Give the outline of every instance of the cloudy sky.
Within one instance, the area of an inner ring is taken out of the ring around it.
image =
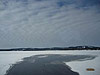
[[[62,46],[67,46],[86,45],[91,45],[100,46],[100,0],[0,0],[0,48],[4,48],[21,47],[43,47]]]

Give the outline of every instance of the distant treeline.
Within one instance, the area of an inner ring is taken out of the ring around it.
[[[0,49],[0,51],[38,51],[51,50],[100,50],[100,47],[90,46],[75,46],[71,47],[58,47],[44,48],[20,48],[6,49]]]

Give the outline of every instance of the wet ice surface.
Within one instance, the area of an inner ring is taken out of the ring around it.
[[[20,59],[27,57],[34,56],[34,55],[38,55],[38,59],[42,59],[47,57],[48,56],[44,54],[58,54],[63,57],[67,55],[66,54],[70,55],[68,54],[73,55],[93,55],[91,56],[99,55],[100,53],[100,51],[28,51],[30,52],[26,51],[28,52],[20,51],[17,52],[15,51],[11,52],[0,52],[0,75],[4,75],[11,65],[12,67],[12,64],[16,64],[15,63],[23,60]],[[100,65],[99,63],[100,61],[99,59],[96,60],[98,61],[94,61],[97,57],[98,58],[100,56],[96,57],[95,59],[93,59],[94,62],[96,63],[94,64]],[[72,70],[76,72],[79,72],[80,75],[81,75],[80,72],[77,70],[73,70],[73,66],[70,65],[71,68],[72,66]],[[33,64],[35,61],[33,58],[31,62]],[[88,60],[87,59],[88,58],[84,59],[87,60],[86,63],[87,62],[89,61],[92,61],[92,60]],[[55,63],[59,63],[57,61],[55,62],[50,62],[54,64]],[[80,62],[86,62],[81,59],[82,61]],[[96,71],[98,69],[97,67]],[[79,61],[80,61],[80,60],[76,60]],[[74,64],[75,65],[78,63]],[[78,66],[80,67],[79,64]],[[83,67],[85,66],[80,66]],[[73,61],[72,59],[71,61]],[[65,63],[65,60],[64,61]],[[88,64],[87,65],[88,67]]]
[[[87,60],[91,60],[95,58],[97,56],[83,55],[64,55],[54,54],[50,54],[48,55],[37,55],[25,58],[24,58],[22,62],[18,63],[17,63],[14,65],[8,70],[6,75],[79,75],[79,74],[70,70],[70,68],[63,62],[68,62],[78,60],[82,61]],[[39,58],[42,57],[44,58]],[[32,61],[35,60],[34,62]]]

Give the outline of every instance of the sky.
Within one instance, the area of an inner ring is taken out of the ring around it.
[[[100,0],[0,0],[0,48],[6,48],[25,47],[53,47],[58,46],[62,47],[71,46],[83,45],[96,46],[100,46]]]

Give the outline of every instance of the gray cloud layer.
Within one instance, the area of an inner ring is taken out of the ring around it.
[[[79,1],[81,0],[67,0],[69,1],[63,0],[0,0],[0,48],[19,47],[43,47],[60,46],[64,46],[83,45],[96,45],[100,46],[100,33],[99,35],[100,29],[100,14],[99,0],[95,0],[94,2],[89,0],[85,1],[86,0]]]

